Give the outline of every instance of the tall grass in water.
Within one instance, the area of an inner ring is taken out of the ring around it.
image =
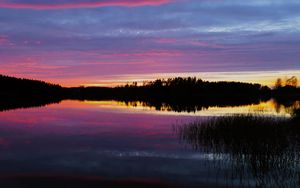
[[[190,145],[193,149],[215,154],[213,156],[228,156],[222,158],[221,162],[216,163],[220,169],[229,168],[231,174],[226,176],[227,180],[231,178],[233,180],[239,179],[243,185],[251,185],[257,187],[300,187],[299,173],[300,167],[300,125],[299,110],[296,110],[292,118],[288,119],[284,118],[267,117],[251,115],[239,115],[211,118],[206,121],[199,121],[176,127],[176,130],[181,140]]]

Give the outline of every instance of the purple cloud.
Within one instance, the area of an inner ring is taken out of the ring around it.
[[[48,1],[32,0],[24,1],[18,0],[12,1],[0,0],[0,4],[5,3],[25,4],[31,7],[27,9],[0,8],[0,73],[39,79],[52,80],[68,85],[79,78],[87,82],[104,78],[109,80],[126,75],[136,75],[164,73],[227,71],[239,72],[244,71],[255,71],[300,70],[299,60],[300,56],[300,2],[295,0],[254,0],[250,2],[232,0],[222,1],[196,0],[180,1],[88,1],[78,0]],[[69,7],[69,2],[77,6],[83,3],[90,3],[101,2],[103,6],[96,9],[87,7],[69,8],[62,10],[56,10],[55,6]],[[50,6],[52,10],[32,10]],[[145,5],[164,5],[162,6],[143,6]]]

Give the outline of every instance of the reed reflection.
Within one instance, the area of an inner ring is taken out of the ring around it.
[[[214,169],[229,169],[220,178],[225,178],[226,182],[232,185],[237,182],[246,187],[300,187],[300,125],[300,110],[294,110],[291,118],[284,118],[266,117],[250,115],[238,115],[222,117],[217,117],[211,118],[206,121],[195,122],[180,126],[175,127],[180,140],[192,147],[195,150],[209,153],[213,153]]]

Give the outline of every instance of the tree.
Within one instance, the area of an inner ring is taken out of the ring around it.
[[[292,77],[286,80],[286,85],[288,86],[297,87],[298,81],[297,77],[293,76]]]
[[[277,88],[277,89],[282,87],[282,79],[280,78],[278,78],[275,83],[275,88]]]

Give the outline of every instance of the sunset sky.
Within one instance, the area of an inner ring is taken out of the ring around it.
[[[0,74],[44,80],[68,86],[85,85],[113,85],[156,78],[180,76],[195,76],[210,80],[227,80],[256,82],[271,85],[276,77],[300,76],[300,0],[294,0],[137,0],[0,0]]]

